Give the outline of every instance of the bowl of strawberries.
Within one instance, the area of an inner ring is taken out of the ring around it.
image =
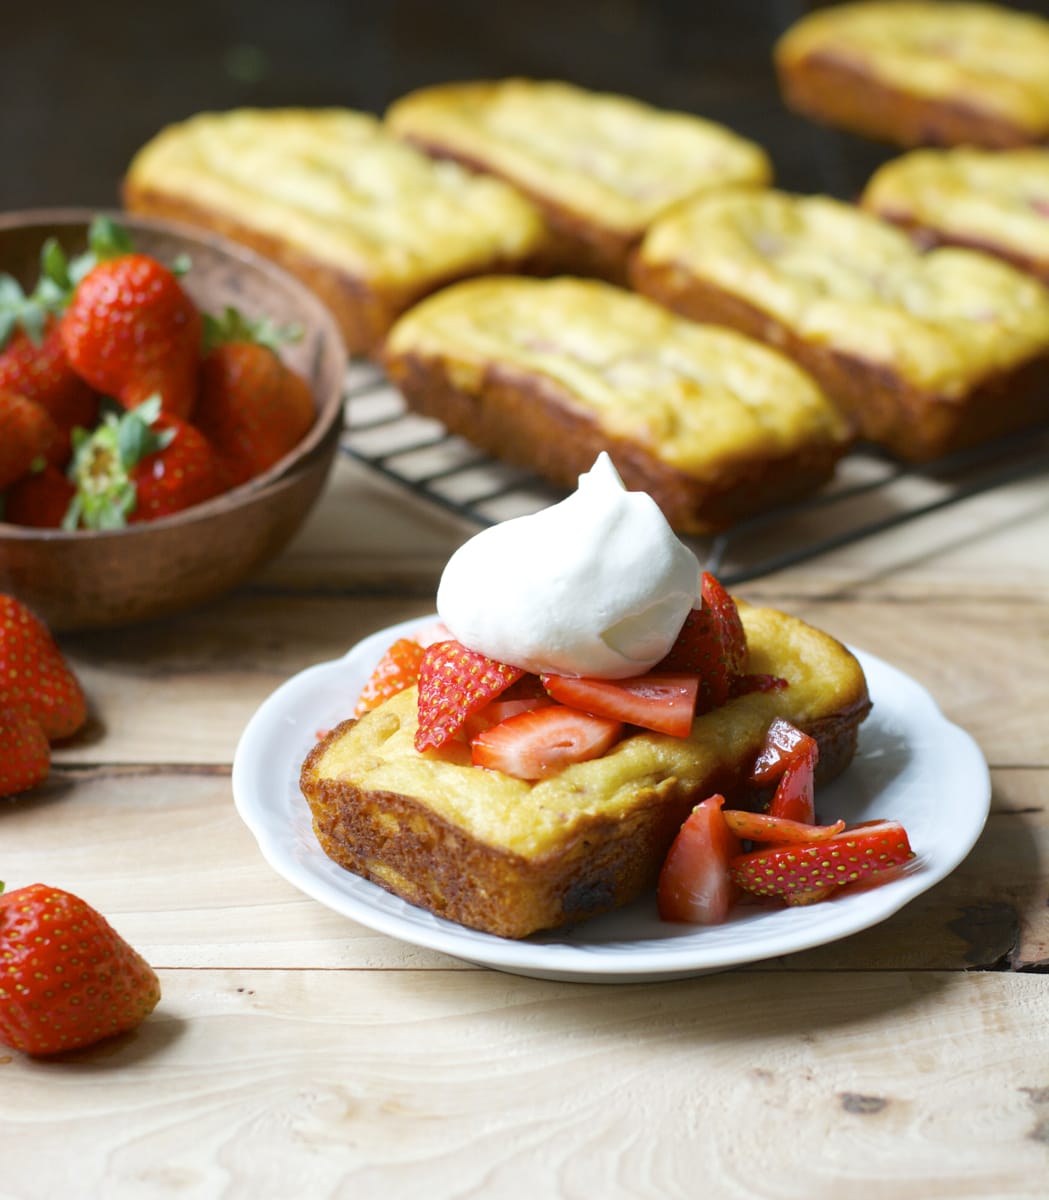
[[[324,486],[338,446],[346,356],[336,323],[318,298],[279,266],[219,236],[160,220],[77,210],[42,210],[35,213],[0,215],[0,590],[24,601],[55,630],[109,627],[164,616],[226,592],[281,549],[297,530]]]

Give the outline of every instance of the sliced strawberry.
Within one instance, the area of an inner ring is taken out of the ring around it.
[[[549,694],[562,703],[597,716],[605,717],[683,738],[691,731],[699,682],[697,677],[689,675],[649,674],[626,679],[608,680],[542,675],[542,682]]]
[[[790,686],[787,679],[769,674],[753,673],[747,673],[736,677],[731,683],[729,695],[733,698],[755,692],[767,692],[783,690]]]
[[[711,613],[721,642],[730,680],[742,674],[747,660],[746,636],[735,600],[722,586],[715,576],[708,572],[703,572],[701,592],[704,606]]]
[[[746,840],[777,845],[794,844],[826,840],[845,830],[845,823],[842,819],[831,825],[814,825],[761,813],[725,809],[724,816],[729,828],[739,837]]]
[[[730,876],[729,863],[741,852],[739,839],[730,829],[723,814],[724,796],[714,795],[696,806],[684,823],[671,846],[660,874],[657,892],[658,911],[662,920],[714,925],[724,921],[737,897],[739,889]]]
[[[729,697],[730,684],[724,652],[716,624],[709,608],[692,608],[686,618],[670,651],[654,668],[654,672],[675,674],[688,673],[699,677],[700,685],[697,697],[697,711],[704,712],[723,704]]]
[[[409,638],[399,638],[391,645],[380,660],[362,689],[353,714],[358,717],[375,708],[383,702],[416,683],[424,651],[419,643]]]
[[[418,727],[414,743],[418,751],[439,747],[452,738],[467,720],[499,695],[524,674],[522,670],[497,661],[466,647],[453,639],[426,646],[419,670]]]
[[[522,713],[549,706],[554,703],[553,699],[547,695],[528,697],[508,698],[507,693],[503,693],[500,697],[483,708],[477,715],[485,721],[487,725],[494,725]]]
[[[786,767],[781,775],[768,811],[770,817],[786,819],[812,825],[815,821],[814,778],[819,746],[813,739],[809,738],[797,755]]]
[[[768,784],[779,778],[786,767],[801,760],[809,751],[810,746],[819,751],[815,740],[785,719],[777,717],[771,722],[767,731],[763,748],[755,761],[749,780],[756,784]]]
[[[571,764],[597,758],[606,753],[622,734],[621,722],[593,716],[557,703],[524,712],[494,725],[474,738],[472,745],[473,765],[499,771],[520,779],[535,780],[555,774]]]
[[[860,882],[871,882],[914,857],[906,832],[898,822],[884,820],[848,829],[828,839],[794,845],[763,848],[734,858],[730,864],[730,876],[742,889],[757,895],[783,898],[788,904],[809,903],[818,898],[815,893]]]

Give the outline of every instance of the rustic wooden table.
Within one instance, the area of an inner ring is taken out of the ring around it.
[[[90,727],[59,754],[49,783],[29,796],[0,802],[0,874],[12,888],[41,879],[88,897],[159,970],[162,1004],[134,1035],[47,1063],[0,1052],[0,1199],[13,1200],[251,1197],[735,1197],[822,1198],[1047,1197],[1049,1185],[1049,486],[1043,473],[738,588],[742,595],[790,610],[913,675],[978,742],[992,767],[993,811],[976,848],[952,875],[883,924],[824,947],[693,980],[620,986],[539,981],[490,971],[374,933],[300,894],[268,866],[233,806],[230,776],[236,740],[257,706],[290,674],[339,655],[370,631],[431,610],[441,566],[474,527],[343,455],[315,515],[284,554],[235,594],[184,616],[137,628],[61,638],[93,704]],[[716,116],[772,146],[785,185],[848,194],[882,152],[834,135],[814,135],[777,106],[766,57],[772,34],[801,4],[719,4],[690,21],[683,5],[592,4],[576,29],[573,5],[551,17],[565,38],[539,38],[532,5],[509,4],[513,32],[428,18],[429,5],[407,4],[407,25],[375,17],[378,39],[318,38],[315,30],[352,23],[339,6],[311,2],[288,51],[276,18],[241,27],[263,4],[231,4],[227,50],[263,50],[261,83],[229,74],[229,58],[197,49],[208,5],[189,3],[170,40],[155,39],[135,5],[113,39],[72,5],[60,39],[46,13],[22,15],[32,33],[0,76],[0,87],[36,96],[0,134],[27,169],[4,173],[5,203],[106,203],[129,153],[164,121],[201,107],[253,102],[382,104],[408,86],[444,75],[569,73],[570,47],[592,50],[581,80]],[[120,76],[93,69],[80,86],[87,64],[129,61],[136,36],[141,100],[117,127],[100,115]],[[78,72],[74,104],[53,104],[41,98],[63,62]],[[72,126],[85,136],[68,137],[65,168],[47,149]],[[950,823],[951,795],[934,798]]]
[[[694,980],[632,985],[552,983],[493,972],[375,934],[298,893],[267,865],[231,803],[230,766],[239,733],[260,702],[292,672],[335,656],[377,627],[430,611],[439,569],[471,528],[345,457],[302,536],[247,588],[200,611],[137,629],[62,638],[94,705],[91,727],[60,755],[48,785],[1,808],[3,869],[10,886],[45,879],[91,899],[158,968],[164,992],[160,1008],[133,1036],[53,1062],[0,1055],[0,1197],[305,1196],[693,1196],[701,1173],[715,1196],[1045,1197],[1049,1183],[1049,747],[1044,716],[1049,708],[1049,494],[1044,477],[1011,486],[739,590],[797,613],[914,675],[979,742],[993,770],[993,813],[975,850],[954,874],[884,924],[825,947]],[[935,797],[949,823],[951,796]]]

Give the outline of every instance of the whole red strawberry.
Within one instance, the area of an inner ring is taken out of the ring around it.
[[[70,434],[75,427],[90,429],[98,419],[99,397],[72,368],[66,356],[58,322],[53,319],[48,319],[42,338],[35,340],[22,329],[15,330],[11,339],[0,352],[0,390],[12,391],[38,404],[47,411],[62,434],[64,457],[68,459],[70,452]]]
[[[191,413],[195,400],[202,330],[202,316],[171,270],[146,254],[128,253],[100,262],[79,283],[61,321],[61,335],[66,354],[75,371],[95,389],[116,398],[127,408],[135,407],[154,394],[160,394],[163,411],[185,418]]]
[[[77,441],[72,469],[77,490],[65,522],[67,528],[110,529],[158,519],[215,497],[228,483],[208,440],[193,426],[159,409],[159,397],[152,397],[137,408],[120,415],[111,412],[90,436]]]
[[[201,364],[198,399],[193,421],[210,440],[235,486],[261,473],[294,448],[313,424],[315,413],[311,390],[305,379],[284,364],[278,354],[280,334],[266,322],[247,322],[235,309],[227,309],[222,320],[206,318],[208,349]]]
[[[50,768],[50,747],[47,737],[38,721],[24,709],[0,705],[0,797],[13,796],[37,786],[46,779]]]
[[[9,489],[4,500],[3,519],[10,524],[40,528],[61,528],[76,490],[74,486],[64,473],[48,463],[40,471],[32,471],[23,477]]]
[[[63,460],[62,435],[49,414],[39,405],[14,392],[0,390],[0,490],[4,490],[30,471],[35,464],[43,465],[46,461],[59,466]]]
[[[0,1042],[30,1055],[48,1055],[80,1048],[137,1027],[154,1009],[160,998],[160,984],[154,971],[141,955],[125,941],[99,912],[73,894],[41,884],[34,884],[0,896],[0,960],[5,966],[0,978]]]
[[[85,697],[78,681],[45,624],[13,596],[0,594],[0,706],[14,708],[27,712],[37,720],[50,741],[65,739],[75,733],[85,723],[87,712]]]

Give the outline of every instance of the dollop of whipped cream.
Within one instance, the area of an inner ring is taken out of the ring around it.
[[[700,590],[700,567],[694,554],[676,537],[656,503],[645,492],[628,492],[607,454],[601,453],[590,472],[580,476],[577,491],[555,506],[484,529],[458,549],[447,562],[437,593],[437,608],[441,619],[460,643],[489,657],[537,673],[615,679],[646,673],[668,653]]]

